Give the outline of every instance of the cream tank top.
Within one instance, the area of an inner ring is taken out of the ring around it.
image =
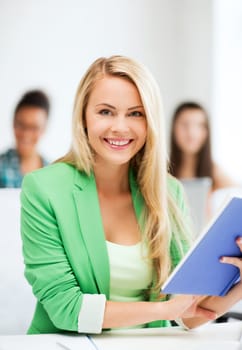
[[[115,301],[127,301],[131,302],[136,301],[144,301],[146,292],[152,283],[153,271],[151,261],[147,258],[148,254],[147,246],[142,241],[134,245],[122,245],[106,241],[110,266],[110,300]]]

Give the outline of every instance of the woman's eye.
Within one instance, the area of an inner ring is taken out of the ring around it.
[[[103,109],[99,111],[99,114],[106,116],[111,115],[112,114],[110,110],[106,109]]]
[[[138,111],[134,111],[130,113],[129,116],[138,117],[142,117],[144,114],[142,112]]]

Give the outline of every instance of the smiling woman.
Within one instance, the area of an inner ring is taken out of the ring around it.
[[[21,229],[25,266],[25,274],[37,299],[37,307],[28,333],[53,333],[65,331],[73,331],[83,333],[98,333],[107,328],[170,326],[169,320],[180,318],[191,328],[215,318],[214,307],[219,314],[237,300],[242,288],[240,283],[216,309],[217,300],[208,300],[205,309],[199,299],[189,295],[172,297],[160,295],[160,286],[184,255],[190,245],[187,211],[184,203],[182,189],[178,181],[168,174],[164,130],[164,120],[159,89],[151,74],[142,64],[121,55],[97,59],[89,68],[80,82],[76,96],[73,115],[73,132],[71,150],[55,163],[25,176],[21,196]]]
[[[49,112],[49,101],[47,96],[41,91],[36,90],[25,93],[25,94],[18,103],[15,109],[13,124],[15,140],[15,149],[10,149],[0,156],[0,187],[21,187],[23,176],[27,173],[31,171],[47,165],[47,161],[40,156],[37,151],[37,145],[45,130]]]

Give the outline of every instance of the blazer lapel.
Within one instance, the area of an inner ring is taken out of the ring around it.
[[[108,256],[106,245],[105,238],[99,204],[94,175],[88,176],[77,171],[75,186],[73,193],[77,209],[81,231],[87,249],[99,292],[105,294],[108,299],[109,297],[110,274]]]

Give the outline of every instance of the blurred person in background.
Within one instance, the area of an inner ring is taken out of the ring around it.
[[[210,127],[208,115],[204,107],[197,103],[188,101],[177,106],[172,119],[170,145],[170,173],[174,176],[180,179],[188,179],[206,177],[212,178],[212,191],[222,188],[236,186],[235,182],[212,160]]]
[[[0,155],[0,187],[17,188],[21,187],[22,179],[25,174],[48,164],[48,162],[38,153],[37,146],[46,129],[49,114],[50,106],[49,98],[47,96],[42,90],[32,90],[25,93],[17,104],[15,108],[13,120],[13,126],[15,141],[15,148],[11,148]]]

